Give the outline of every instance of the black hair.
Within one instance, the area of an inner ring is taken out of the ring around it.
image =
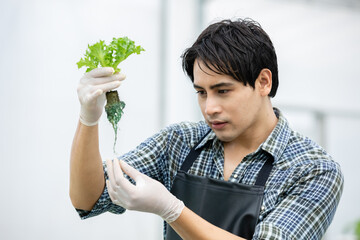
[[[182,66],[184,71],[190,78],[192,82],[194,81],[193,68],[196,59],[204,63],[204,65],[215,73],[228,75],[246,85],[248,84],[255,89],[255,82],[261,70],[265,68],[269,69],[272,73],[272,87],[269,96],[274,97],[278,87],[278,71],[276,54],[272,42],[267,34],[261,27],[259,23],[253,20],[248,19],[225,20],[209,25],[199,36],[195,42],[190,48],[186,49],[182,56]]]

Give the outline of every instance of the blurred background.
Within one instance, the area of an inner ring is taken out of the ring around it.
[[[0,239],[152,239],[162,239],[162,222],[159,217],[149,214],[129,211],[119,216],[108,213],[83,221],[79,219],[68,198],[70,148],[78,120],[79,108],[76,87],[85,69],[77,69],[76,63],[83,55],[89,43],[94,43],[101,39],[107,42],[113,38],[127,36],[146,49],[142,54],[130,56],[120,67],[128,77],[119,89],[121,99],[126,102],[125,114],[120,124],[119,138],[116,147],[118,154],[125,153],[168,124],[183,121],[197,121],[202,119],[191,83],[182,71],[180,57],[185,48],[189,47],[201,31],[210,23],[227,18],[249,17],[259,22],[272,39],[278,56],[280,85],[273,104],[283,110],[294,129],[310,137],[325,147],[341,166],[345,177],[345,185],[343,195],[334,219],[324,238],[329,240],[342,239],[354,239],[351,230],[354,222],[360,219],[359,159],[360,111],[359,77],[360,55],[360,0],[194,0],[101,0],[0,0],[0,7],[0,154],[1,158],[0,177]],[[103,159],[113,157],[114,133],[104,114],[100,124],[100,146]]]

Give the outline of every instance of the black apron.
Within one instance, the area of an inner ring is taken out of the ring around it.
[[[225,181],[216,179],[187,174],[187,172],[200,153],[202,149],[211,146],[212,141],[208,141],[203,147],[196,149],[196,148],[206,136],[206,134],[189,153],[176,176],[171,191],[171,193],[184,202],[185,206],[209,222],[240,237],[247,239],[251,239],[254,233],[255,227],[258,220],[260,209],[262,203],[264,192],[264,187],[272,168],[273,157],[268,152],[263,152],[268,156],[266,161],[259,173],[255,185],[250,185]],[[181,240],[181,237],[167,224],[167,229],[166,240]]]

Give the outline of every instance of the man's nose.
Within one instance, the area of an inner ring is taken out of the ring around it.
[[[217,100],[213,97],[209,97],[206,99],[205,112],[209,116],[217,114],[221,112],[221,107]]]

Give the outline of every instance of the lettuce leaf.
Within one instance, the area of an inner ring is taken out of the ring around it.
[[[118,68],[118,65],[133,53],[140,54],[141,51],[146,51],[140,46],[136,46],[134,41],[130,40],[127,36],[122,38],[114,38],[109,45],[106,45],[104,41],[102,40],[92,45],[88,45],[88,49],[84,55],[77,64],[78,68],[87,67],[86,72],[88,72],[96,68],[101,67],[113,67],[116,72],[120,72],[120,68]]]

